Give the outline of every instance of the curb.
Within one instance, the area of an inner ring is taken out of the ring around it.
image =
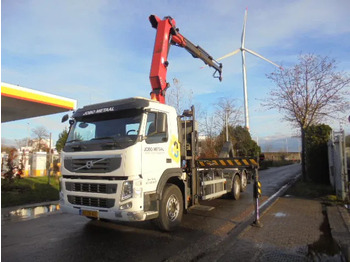
[[[332,237],[339,247],[341,251],[346,258],[347,261],[350,261],[350,217],[349,213],[347,209],[341,206],[330,206],[326,208],[327,214]]]

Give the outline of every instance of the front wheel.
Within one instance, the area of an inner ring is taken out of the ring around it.
[[[158,226],[161,230],[168,231],[173,231],[176,227],[180,225],[182,219],[183,211],[183,199],[182,194],[180,190],[176,185],[170,184],[166,184],[163,190],[163,196],[160,202],[159,212],[159,216],[156,221]]]

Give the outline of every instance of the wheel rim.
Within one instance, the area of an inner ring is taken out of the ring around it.
[[[236,197],[240,192],[240,188],[239,179],[235,178],[234,182],[235,180],[234,193]]]
[[[169,220],[174,221],[178,216],[180,208],[180,204],[178,200],[175,195],[171,195],[168,200],[167,203],[167,215],[169,219]]]
[[[242,186],[244,189],[247,185],[247,177],[245,173],[242,175]]]

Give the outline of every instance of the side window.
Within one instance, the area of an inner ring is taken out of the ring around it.
[[[167,142],[168,138],[167,134],[168,128],[167,119],[167,115],[163,113],[157,112],[149,112],[147,117],[146,132],[146,143],[160,143]]]

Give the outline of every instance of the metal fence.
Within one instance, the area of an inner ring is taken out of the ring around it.
[[[329,166],[330,182],[336,192],[338,199],[344,200],[349,198],[349,181],[347,163],[347,152],[345,144],[345,133],[342,129],[342,131],[332,133],[331,138],[328,143],[328,154]]]

